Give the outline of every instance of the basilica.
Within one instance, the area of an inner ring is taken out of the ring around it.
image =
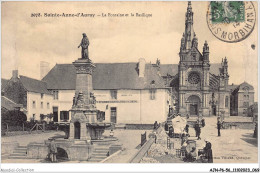
[[[182,115],[190,114],[190,116],[202,114],[203,116],[222,115],[228,116],[231,115],[246,114],[248,106],[254,103],[254,89],[252,86],[245,82],[239,85],[229,85],[228,62],[227,58],[222,58],[221,64],[210,64],[210,54],[208,42],[205,40],[202,52],[198,51],[198,40],[193,27],[193,16],[194,14],[192,10],[191,2],[188,2],[187,11],[185,17],[185,30],[181,40],[179,56],[178,72],[175,74],[169,69],[177,66],[166,65],[170,74],[168,72],[164,77],[169,86],[173,88],[173,96],[175,99],[176,111]]]

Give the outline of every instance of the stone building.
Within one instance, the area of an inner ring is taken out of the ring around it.
[[[253,86],[247,83],[248,82],[244,82],[238,86],[232,91],[231,96],[231,115],[238,116],[236,115],[240,115],[247,116],[248,112],[248,108],[253,105],[254,105],[254,90]]]
[[[154,64],[146,63],[144,59],[140,59],[138,63],[95,63],[96,67],[93,72],[93,82],[94,96],[96,97],[97,109],[105,112],[105,121],[121,124],[152,124],[156,121],[162,122],[167,118],[169,107],[171,104],[171,87],[166,86],[163,79],[160,75],[159,66]],[[76,70],[72,64],[56,64],[43,79],[47,84],[47,89],[54,94],[53,107],[53,111],[59,122],[68,121],[70,120],[69,110],[71,109],[73,97],[75,92]]]
[[[27,115],[27,119],[28,121],[32,119],[35,120],[40,120],[40,116],[41,114],[46,115],[52,113],[52,105],[53,97],[51,93],[47,90],[47,86],[45,82],[27,77],[26,76],[18,75],[18,70],[14,70],[11,79],[7,81],[3,89],[2,90],[2,96],[4,96],[4,98],[8,98],[9,102],[13,102],[19,105],[19,107],[22,107],[24,111],[23,112]]]

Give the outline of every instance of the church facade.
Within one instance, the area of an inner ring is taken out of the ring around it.
[[[170,80],[169,85],[173,88],[173,92],[175,100],[176,111],[182,115],[196,116],[200,114],[204,116],[221,115],[229,116],[230,115],[238,115],[238,109],[243,109],[243,104],[238,105],[236,97],[232,95],[238,86],[236,85],[229,85],[228,62],[227,58],[225,57],[220,64],[210,64],[210,54],[208,42],[205,41],[202,52],[199,51],[198,46],[198,39],[194,31],[193,24],[193,16],[194,14],[192,10],[191,2],[188,2],[187,11],[185,17],[185,30],[181,42],[179,56],[178,73],[164,76],[165,80]],[[254,90],[251,85],[248,84],[248,86],[251,90],[250,99],[252,103]],[[236,109],[232,108],[236,106]]]

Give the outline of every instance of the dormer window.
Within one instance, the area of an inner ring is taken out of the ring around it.
[[[41,93],[41,99],[43,99],[44,95],[45,94]]]
[[[110,91],[111,97],[111,99],[115,99],[116,101],[117,97],[117,90],[112,90]]]

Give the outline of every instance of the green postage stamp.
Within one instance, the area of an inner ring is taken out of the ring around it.
[[[249,1],[210,1],[209,4],[207,14],[207,23],[210,30],[215,37],[224,42],[233,43],[241,41],[245,39],[250,35],[254,28],[256,22],[256,18],[257,14],[253,3]]]
[[[245,6],[243,1],[211,1],[210,3],[212,15],[212,22],[215,23],[223,23],[240,22],[244,22],[245,20]]]

